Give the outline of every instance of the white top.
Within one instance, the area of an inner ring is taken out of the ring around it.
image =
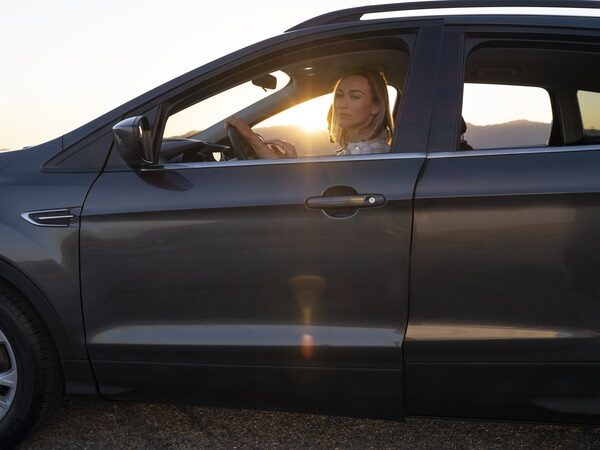
[[[387,141],[387,130],[383,130],[378,136],[371,140],[354,142],[348,142],[346,146],[338,151],[337,155],[354,155],[378,153],[386,153],[390,151],[390,147]]]

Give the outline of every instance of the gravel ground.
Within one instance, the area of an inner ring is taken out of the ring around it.
[[[225,448],[261,449],[284,448],[326,448],[330,449],[355,448],[457,449],[472,448],[498,449],[534,448],[553,449],[600,448],[600,427],[541,425],[537,424],[410,418],[403,422],[397,422],[279,412],[165,404],[110,402],[95,398],[68,397],[46,424],[21,445],[20,449],[206,449]]]

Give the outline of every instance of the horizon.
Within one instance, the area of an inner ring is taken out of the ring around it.
[[[521,122],[533,125],[549,125],[551,122],[533,121],[525,119],[516,119],[505,122],[480,125],[478,125],[465,120],[468,127],[472,128],[474,127],[479,128],[503,126]],[[255,129],[258,130],[281,129],[281,128],[296,127],[300,128],[301,126],[290,124],[273,124],[275,125],[263,126],[256,126]],[[304,128],[303,131],[306,135],[317,134],[323,132],[327,132],[327,128],[312,128],[308,129]],[[173,136],[171,138],[181,138],[188,137],[195,134],[201,133],[204,130],[191,130],[181,135]],[[17,149],[15,148],[0,148],[0,152],[21,150],[22,148]]]

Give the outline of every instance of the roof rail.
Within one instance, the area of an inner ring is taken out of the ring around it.
[[[432,10],[446,8],[498,7],[540,7],[563,8],[600,8],[600,2],[596,0],[483,0],[434,0],[432,1],[422,1],[418,2],[414,1],[402,3],[373,5],[352,8],[340,10],[328,13],[312,18],[286,30],[288,32],[323,25],[347,22],[359,21],[364,14],[398,11],[419,10]]]

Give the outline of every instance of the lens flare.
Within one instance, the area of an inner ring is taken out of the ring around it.
[[[302,335],[301,344],[301,351],[302,355],[305,359],[309,359],[313,356],[314,348],[314,343],[312,335],[308,334],[304,334]]]

